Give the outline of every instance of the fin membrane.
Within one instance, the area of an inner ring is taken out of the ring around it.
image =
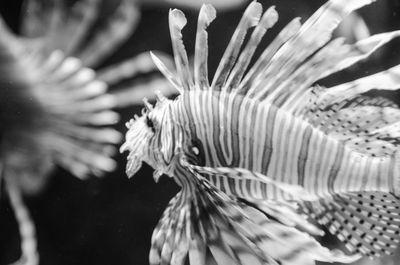
[[[312,125],[319,128],[326,134],[334,137],[340,140],[353,149],[361,153],[372,156],[383,157],[388,157],[394,155],[399,145],[398,138],[400,134],[399,120],[400,118],[400,112],[396,104],[389,100],[381,97],[373,97],[363,94],[351,99],[347,99],[331,104],[327,105],[324,100],[316,104],[310,104],[311,107],[304,116]]]
[[[181,192],[171,201],[153,234],[150,255],[150,264],[196,264],[200,265],[211,264],[226,265],[235,264],[240,265],[285,264],[307,265],[314,264],[315,260],[331,262],[335,261],[348,263],[358,259],[360,255],[347,256],[339,251],[332,251],[320,245],[318,241],[307,233],[292,224],[278,221],[281,212],[276,210],[275,206],[266,202],[262,205],[239,200],[220,191],[200,175],[193,170],[178,168],[174,175],[182,187]]]
[[[391,254],[397,247],[400,240],[400,201],[394,196],[390,194],[381,192],[364,192],[362,193],[348,193],[339,195],[335,195],[332,199],[324,199],[314,202],[303,202],[302,209],[313,219],[328,228],[330,232],[341,240],[352,253],[360,253],[372,257],[378,257],[383,254]]]

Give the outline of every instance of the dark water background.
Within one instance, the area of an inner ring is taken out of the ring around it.
[[[105,264],[130,265],[148,264],[148,255],[152,231],[168,201],[179,189],[171,180],[164,176],[157,185],[152,178],[152,170],[146,165],[129,181],[124,174],[125,155],[118,155],[119,167],[115,172],[101,179],[93,178],[85,182],[78,180],[62,169],[56,169],[48,185],[40,195],[25,199],[37,226],[39,250],[42,265],[101,265]],[[107,65],[143,51],[155,49],[171,53],[168,26],[168,6],[143,9],[141,21],[134,35],[103,64]],[[16,222],[7,200],[2,192],[0,203],[0,265],[12,263],[20,254],[19,235]],[[214,71],[221,55],[241,15],[243,8],[234,11],[220,12],[218,18],[210,28],[210,74]],[[382,0],[373,6],[365,8],[361,11],[372,33],[400,29],[400,0]],[[394,41],[372,58],[347,72],[338,74],[325,81],[329,83],[336,83],[386,68],[400,62],[400,41]],[[307,18],[323,1],[315,1],[277,0],[275,1],[261,1],[265,7],[275,4],[282,19],[265,39],[264,43],[268,43],[289,19],[300,15]],[[0,12],[14,30],[18,30],[21,0],[0,0]],[[183,32],[189,54],[193,52],[197,11],[184,10],[188,18],[188,24]],[[122,109],[122,121],[127,121],[140,107]],[[399,102],[399,93],[391,93],[386,95]],[[120,124],[117,128],[125,132],[124,126]],[[328,237],[326,243],[332,243]]]

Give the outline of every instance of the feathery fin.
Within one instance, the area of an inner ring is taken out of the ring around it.
[[[346,246],[352,253],[359,253],[369,256],[379,256],[383,254],[391,254],[396,248],[400,240],[400,235],[399,231],[400,227],[400,201],[395,197],[387,193],[379,192],[364,192],[362,193],[349,193],[336,195],[331,199],[322,199],[316,202],[307,202],[303,203],[302,208],[306,213],[310,214],[311,218],[326,226],[332,234],[337,236]]]
[[[174,176],[181,180],[182,190],[170,202],[153,234],[150,258],[150,264],[173,264],[171,259],[176,251],[180,257],[188,255],[191,262],[196,257],[201,257],[193,264],[218,264],[222,265],[235,264],[251,265],[256,264],[275,264],[279,261],[283,264],[311,264],[316,260],[331,262],[353,262],[360,255],[347,256],[336,250],[332,251],[321,246],[314,238],[294,227],[279,222],[274,215],[274,211],[270,210],[267,214],[250,204],[245,203],[228,196],[211,185],[200,175],[187,167],[188,171],[178,166]],[[191,178],[180,174],[194,174]],[[179,241],[184,242],[180,246]]]

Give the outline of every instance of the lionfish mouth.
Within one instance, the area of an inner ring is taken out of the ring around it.
[[[126,139],[123,145],[121,146],[120,151],[122,153],[129,150],[129,154],[127,158],[126,175],[130,178],[137,173],[137,172],[141,167],[143,161],[145,161],[147,156],[145,151],[148,147],[150,138],[152,134],[145,124],[145,116],[140,117],[135,115],[133,119],[126,123],[128,130],[126,134]]]

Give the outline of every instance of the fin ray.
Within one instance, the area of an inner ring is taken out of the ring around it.
[[[193,86],[193,80],[189,68],[189,63],[188,58],[185,47],[183,41],[181,32],[187,22],[186,18],[182,11],[177,9],[173,9],[175,10],[170,10],[169,15],[169,19],[170,31],[175,62],[177,70],[178,75],[180,78],[180,82],[183,90],[189,91]]]
[[[227,47],[219,65],[216,71],[212,82],[211,89],[214,90],[229,90],[229,88],[225,87],[225,83],[233,67],[240,52],[240,49],[247,33],[248,29],[258,24],[258,22],[261,16],[262,8],[261,4],[256,2],[251,2],[245,11]]]
[[[212,5],[207,4],[203,4],[199,13],[198,23],[196,36],[195,59],[194,74],[195,82],[196,86],[200,89],[207,89],[210,87],[208,79],[208,42],[208,34],[206,29],[210,24],[216,17],[216,11]]]
[[[239,58],[234,67],[225,86],[230,87],[235,90],[237,89],[248,66],[258,45],[261,41],[267,30],[274,26],[278,19],[278,14],[276,11],[274,5],[266,10],[259,23],[254,30],[249,40],[240,55]]]
[[[353,253],[360,253],[370,256],[379,256],[383,254],[389,254],[393,252],[399,242],[400,238],[399,232],[400,220],[399,200],[392,195],[380,192],[365,192],[361,193],[348,193],[336,195],[331,199],[322,199],[318,202],[305,202],[302,207],[310,216],[321,224],[327,226],[331,232],[344,242],[347,248]],[[394,206],[389,210],[386,205],[394,203]]]
[[[136,6],[128,0],[122,0],[112,15],[106,21],[101,30],[95,33],[95,34],[88,44],[74,55],[78,57],[83,61],[85,65],[92,67],[96,66],[107,56],[115,50],[115,46],[118,46],[129,37],[131,32],[136,28],[140,15],[140,14]]]

